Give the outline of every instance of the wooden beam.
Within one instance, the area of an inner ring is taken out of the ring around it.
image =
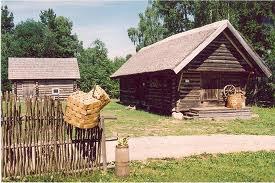
[[[181,90],[180,89],[181,82],[182,80],[183,72],[181,72],[180,77],[179,84],[178,82],[178,87],[177,91]]]
[[[102,130],[101,146],[102,159],[103,163],[103,170],[106,171],[107,171],[107,162],[106,147],[106,141],[105,130],[104,117],[102,116],[100,116],[100,126]]]

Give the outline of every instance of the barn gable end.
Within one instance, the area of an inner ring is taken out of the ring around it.
[[[185,67],[186,70],[195,71],[208,71],[235,72],[248,72],[252,71],[252,69],[249,64],[245,59],[234,46],[226,37],[222,32],[216,39],[215,39],[200,53]]]

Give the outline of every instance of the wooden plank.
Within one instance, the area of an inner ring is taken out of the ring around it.
[[[100,124],[102,131],[102,142],[101,140],[102,153],[103,169],[105,171],[107,171],[107,161],[106,146],[106,142],[105,129],[104,118],[102,115],[100,118]]]

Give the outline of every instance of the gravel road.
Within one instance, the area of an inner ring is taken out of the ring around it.
[[[247,135],[203,135],[197,136],[153,136],[143,137],[129,138],[130,160],[145,160],[149,158],[176,158],[193,155],[205,153],[224,153],[246,151],[273,150],[275,150],[275,136],[269,136]],[[109,141],[106,146],[107,150],[107,161],[110,162],[115,160],[115,145],[118,143],[115,141]]]

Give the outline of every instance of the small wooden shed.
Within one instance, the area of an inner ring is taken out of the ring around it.
[[[267,67],[262,60],[252,49],[236,29],[232,26],[228,20],[223,20],[198,28],[174,35],[151,45],[143,48],[134,55],[110,77],[119,79],[120,83],[120,101],[125,104],[130,105],[137,105],[142,107],[167,113],[174,111],[185,111],[193,107],[224,106],[224,100],[222,95],[222,91],[225,86],[229,84],[233,85],[239,90],[245,91],[248,79],[255,76],[264,77],[271,77],[271,72]]]
[[[76,58],[9,58],[8,63],[8,79],[12,81],[12,90],[15,95],[16,93],[18,97],[33,96],[45,96],[43,95],[58,97],[61,99],[65,99],[72,93],[77,89],[76,80],[80,78],[78,63]]]

